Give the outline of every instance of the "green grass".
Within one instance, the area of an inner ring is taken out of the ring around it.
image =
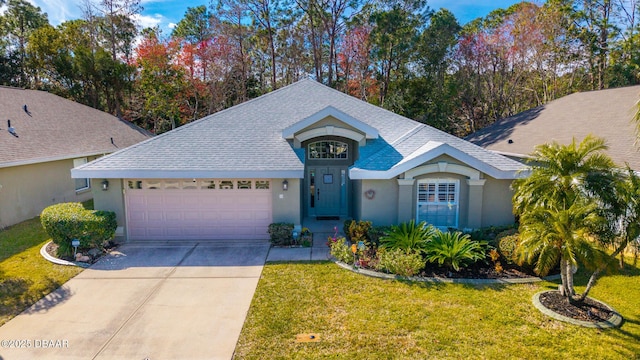
[[[545,282],[534,284],[479,286],[452,284],[412,283],[371,278],[356,274],[327,262],[321,263],[292,263],[266,264],[235,352],[235,359],[427,359],[573,359],[584,358],[613,359],[639,359],[640,350],[640,268],[628,267],[622,274],[602,277],[590,295],[609,304],[623,315],[625,322],[620,329],[599,330],[582,328],[548,318],[532,306],[531,297],[538,291],[557,288],[557,283]],[[295,343],[295,334],[318,333],[321,341],[317,343]],[[586,277],[577,277],[577,284],[586,284]]]
[[[56,265],[49,262],[42,257],[39,252],[42,246],[49,241],[49,237],[42,228],[39,218],[37,217],[0,231],[0,326],[9,320],[80,272],[81,268],[68,266]]]

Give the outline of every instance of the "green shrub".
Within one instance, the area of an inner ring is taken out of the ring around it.
[[[369,221],[364,221],[352,221],[349,225],[347,235],[349,239],[352,243],[364,242],[367,245],[369,245],[369,240],[367,236],[370,229],[371,229],[372,223]]]
[[[430,242],[428,242],[425,249],[427,262],[436,263],[458,271],[462,268],[485,258],[486,248],[486,243],[471,240],[469,235],[458,232],[443,232],[438,230]]]
[[[510,225],[496,226],[492,226],[480,228],[474,230],[469,233],[471,240],[486,240],[491,241],[497,238],[498,235],[506,231],[517,230],[517,224],[512,224]]]
[[[386,236],[390,233],[391,229],[391,226],[372,226],[369,230],[367,234],[367,236],[370,242],[373,247],[377,247],[380,245],[380,241],[381,237]]]
[[[424,266],[424,261],[422,257],[418,252],[409,250],[398,249],[380,249],[378,252],[378,261],[376,265],[376,270],[384,271],[402,276],[412,276],[418,273]]]
[[[351,240],[349,236],[349,227],[352,225],[350,224],[356,221],[352,219],[348,219],[344,221],[343,226],[343,234],[345,234],[347,240]],[[337,233],[337,228],[336,231]]]
[[[293,234],[294,224],[290,223],[271,223],[268,228],[268,232],[270,236],[270,241],[273,245],[280,246],[289,246],[297,244],[296,239],[294,239]]]
[[[114,236],[117,225],[115,212],[105,211],[86,210],[81,203],[62,203],[46,207],[41,214],[41,224],[47,233],[58,246],[58,256],[69,256],[73,253],[73,248],[71,243],[73,239],[77,239],[81,242],[79,248],[84,249],[101,247],[105,241],[111,240]]]
[[[518,246],[520,241],[518,232],[514,232],[513,234],[503,236],[497,238],[498,246],[498,250],[500,254],[509,264],[518,263],[518,256],[516,252]]]
[[[415,221],[411,219],[411,221],[403,223],[397,226],[391,226],[391,227],[387,235],[380,238],[380,247],[388,249],[401,249],[407,251],[416,251],[422,253],[436,231],[434,227],[423,222],[416,225]]]
[[[350,245],[348,245],[346,240],[343,236],[330,243],[330,254],[339,261],[348,264],[354,264],[354,255],[351,249]]]

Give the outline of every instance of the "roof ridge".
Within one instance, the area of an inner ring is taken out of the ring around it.
[[[415,127],[408,131],[404,134],[399,137],[394,142],[390,143],[390,145],[394,145],[399,144],[405,141],[410,138],[416,133],[423,129],[423,128],[427,127],[427,125],[422,123],[418,123]]]

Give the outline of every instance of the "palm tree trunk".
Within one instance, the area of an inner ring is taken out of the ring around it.
[[[566,261],[567,273],[567,284],[568,296],[570,301],[575,294],[574,283],[574,271],[575,269],[573,265],[568,261]]]
[[[577,300],[578,301],[584,301],[588,295],[591,289],[595,285],[598,275],[606,268],[607,264],[606,263],[601,266],[591,275],[585,290]],[[615,259],[617,255],[621,253],[626,247],[629,241],[625,239],[614,252],[609,259]]]
[[[562,258],[560,263],[561,277],[561,285],[559,289],[561,293],[562,296],[569,297],[568,281],[567,276],[567,267],[566,265],[567,261],[563,258]]]

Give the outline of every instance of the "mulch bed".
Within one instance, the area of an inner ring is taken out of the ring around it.
[[[57,254],[58,245],[53,242],[49,242],[46,247],[45,250],[50,256],[75,263],[75,258],[67,256],[62,257],[58,257]],[[102,252],[101,252],[95,256],[90,256],[91,260],[87,263],[93,264],[106,253],[112,250],[116,247],[116,244],[110,241],[105,244]]]
[[[502,279],[525,278],[531,277],[536,275],[532,273],[527,273],[524,269],[520,269],[516,267],[505,267],[502,272],[497,272],[493,266],[488,266],[484,264],[478,264],[463,268],[458,271],[450,271],[446,269],[429,265],[421,272],[420,276],[425,277],[451,278],[456,279],[464,278],[469,279]]]
[[[541,294],[539,298],[541,304],[547,308],[561,315],[577,320],[595,323],[608,320],[614,315],[614,312],[605,305],[593,299],[586,298],[584,302],[576,303],[570,303],[561,295],[559,291],[549,291]]]

